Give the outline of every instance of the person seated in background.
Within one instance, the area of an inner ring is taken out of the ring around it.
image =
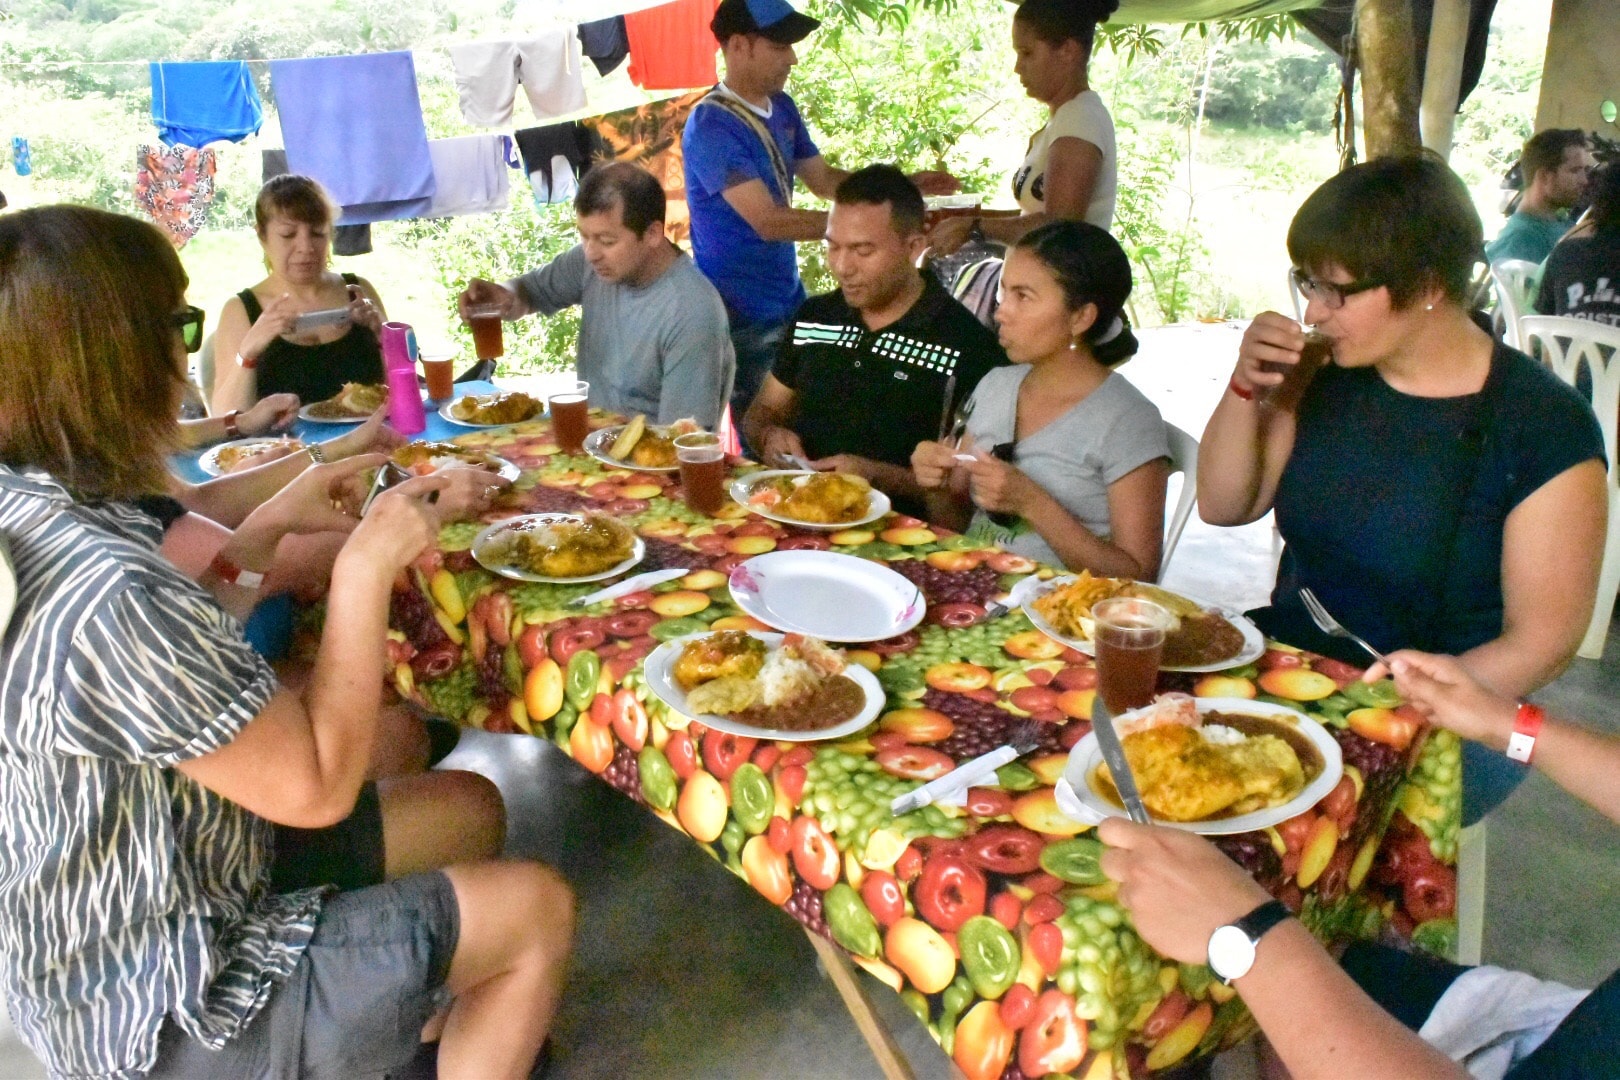
[[[1620,163],[1611,162],[1594,173],[1591,185],[1591,205],[1579,224],[1554,248],[1543,269],[1536,307],[1543,314],[1564,315],[1620,327]]]
[[[851,174],[838,185],[826,225],[827,264],[840,289],[803,302],[772,371],[745,416],[742,431],[763,462],[779,468],[806,459],[813,469],[858,474],[912,512],[920,512],[923,492],[910,471],[910,455],[917,442],[936,437],[959,403],[965,402],[987,372],[1007,361],[994,336],[945,291],[934,276],[916,269],[924,247],[924,202],[916,185],[892,165],[872,165]]]
[[[666,195],[657,180],[643,168],[623,162],[595,166],[582,179],[574,204],[581,242],[545,266],[502,284],[474,278],[458,300],[463,319],[473,305],[496,304],[507,321],[533,314],[551,315],[577,304],[581,309],[576,371],[590,385],[589,404],[626,415],[643,414],[661,425],[689,416],[712,430],[718,423],[731,393],[735,362],[724,306],[717,291],[692,260],[667,239],[664,229]]]
[[[287,173],[265,182],[254,205],[256,229],[269,275],[224,304],[213,349],[217,360],[210,395],[210,411],[219,414],[250,408],[260,397],[289,392],[307,404],[334,397],[346,383],[382,384],[384,378],[379,337],[385,316],[381,300],[370,283],[357,275],[330,271],[331,238],[337,211],[321,185],[307,177]],[[347,320],[301,331],[296,322],[302,314],[346,308]]]
[[[1121,310],[1132,286],[1130,263],[1121,246],[1103,229],[1083,222],[1055,221],[1025,234],[1008,253],[1001,284],[1003,300],[995,315],[1011,366],[987,372],[973,393],[965,440],[960,446],[930,440],[917,445],[911,460],[917,483],[930,493],[928,519],[978,535],[1036,560],[1103,575],[1155,581],[1161,553],[1169,449],[1165,425],[1156,407],[1126,380],[1096,358],[1091,344]]]
[[[1519,162],[1524,184],[1521,204],[1506,220],[1496,238],[1485,246],[1487,261],[1493,264],[1508,259],[1518,259],[1540,264],[1572,224],[1567,212],[1584,198],[1593,161],[1585,133],[1577,129],[1547,129],[1533,135],[1525,144]]]
[[[1308,197],[1292,221],[1286,243],[1309,323],[1331,342],[1331,360],[1301,392],[1273,398],[1275,386],[1294,378],[1306,339],[1301,325],[1275,312],[1260,313],[1245,332],[1231,380],[1203,435],[1197,479],[1199,513],[1209,524],[1238,526],[1274,510],[1284,549],[1271,605],[1252,614],[1266,635],[1353,663],[1366,662],[1355,646],[1319,631],[1298,595],[1307,586],[1342,624],[1383,652],[1405,647],[1458,655],[1474,675],[1505,694],[1524,695],[1552,680],[1574,655],[1590,621],[1605,541],[1607,489],[1602,434],[1589,404],[1542,365],[1493,339],[1472,320],[1466,301],[1481,247],[1482,226],[1465,186],[1438,158],[1424,155],[1374,160],[1336,174]],[[1464,822],[1475,821],[1509,793],[1523,771],[1471,749],[1465,751]]]
[[[382,458],[365,455],[308,469],[243,521],[198,585],[159,555],[160,525],[137,501],[166,490],[165,448],[174,445],[184,366],[185,274],[169,240],[152,225],[87,207],[35,208],[0,218],[0,332],[15,370],[0,386],[0,520],[17,575],[17,604],[0,650],[0,885],[0,979],[17,1030],[54,1075],[347,1075],[397,1069],[413,1058],[448,996],[437,1063],[440,1077],[526,1077],[561,994],[574,923],[571,891],[555,873],[529,861],[463,863],[363,890],[271,892],[272,823],[320,829],[352,810],[369,760],[385,670],[383,642],[393,578],[437,538],[450,475],[414,478],[378,497],[339,555],[312,677],[299,692],[281,686],[214,597],[245,589],[244,573],[266,569],[282,538],[307,527],[330,528],[329,505],[342,483]],[[118,972],[118,993],[103,992],[106,972]],[[34,317],[47,307],[69,313],[56,321]]]
[[[1467,1078],[1613,1077],[1620,1059],[1620,972],[1611,975],[1589,994],[1493,967],[1471,969],[1365,942],[1353,943],[1338,964],[1302,924],[1206,838],[1172,828],[1135,824],[1116,816],[1099,825],[1102,871],[1119,884],[1118,897],[1146,942],[1167,957],[1190,964],[1206,963],[1239,994],[1294,1080],[1335,1080],[1342,1077]],[[1489,754],[1514,755],[1620,825],[1620,739],[1556,719],[1484,686],[1455,658],[1402,651],[1367,672],[1368,681],[1392,672],[1402,695],[1436,723]]]

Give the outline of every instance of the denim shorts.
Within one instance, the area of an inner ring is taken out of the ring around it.
[[[243,1032],[217,1052],[188,1037],[170,1020],[162,1028],[158,1060],[149,1077],[223,1080],[256,1077],[344,1080],[381,1076],[404,1068],[418,1052],[422,1028],[450,999],[446,982],[459,934],[459,911],[451,882],[442,872],[412,875],[384,885],[330,895],[322,910],[312,940],[294,970]]]

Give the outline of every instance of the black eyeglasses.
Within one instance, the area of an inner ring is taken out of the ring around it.
[[[1296,267],[1291,269],[1290,274],[1295,287],[1308,299],[1315,299],[1331,310],[1337,310],[1343,307],[1348,297],[1380,287],[1386,283],[1376,280],[1355,281],[1343,284],[1317,280]]]
[[[172,325],[181,332],[187,353],[195,353],[200,349],[204,338],[204,330],[205,313],[202,309],[189,305],[171,316]]]

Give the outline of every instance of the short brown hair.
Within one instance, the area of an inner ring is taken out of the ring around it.
[[[0,459],[10,466],[42,468],[81,499],[125,499],[166,490],[166,455],[178,442],[176,410],[185,380],[173,316],[183,302],[186,278],[172,243],[150,223],[84,206],[57,205],[19,211],[0,217],[0,341],[4,342],[7,372],[0,382]]]
[[[1585,149],[1588,145],[1587,135],[1579,129],[1567,129],[1549,128],[1535,134],[1524,145],[1520,160],[1520,169],[1525,187],[1533,183],[1537,174],[1543,171],[1555,171],[1562,167],[1567,150],[1571,148]]]
[[[1387,288],[1393,307],[1405,310],[1429,288],[1439,287],[1450,299],[1461,302],[1468,296],[1476,262],[1484,260],[1482,224],[1466,187],[1442,159],[1428,151],[1410,155],[1386,157],[1355,165],[1328,179],[1308,196],[1293,219],[1287,235],[1287,250],[1295,266],[1315,275],[1337,265],[1356,281],[1375,282]]]
[[[340,212],[323,187],[313,178],[296,174],[284,174],[272,178],[263,185],[255,203],[255,222],[258,235],[264,238],[271,217],[282,217],[316,227],[331,227]]]
[[[609,162],[593,166],[580,182],[574,205],[576,213],[581,217],[610,212],[618,206],[623,226],[641,238],[655,222],[661,229],[665,222],[667,197],[658,180],[643,167],[629,162]]]

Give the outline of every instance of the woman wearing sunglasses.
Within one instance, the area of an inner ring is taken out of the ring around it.
[[[1059,221],[1041,226],[1023,236],[1009,252],[1001,282],[1003,298],[996,314],[1000,341],[1013,365],[989,371],[976,388],[962,446],[927,441],[917,446],[911,461],[918,483],[930,492],[929,517],[955,529],[964,527],[1031,559],[1105,575],[1154,581],[1161,555],[1168,452],[1166,429],[1158,411],[1135,387],[1096,358],[1092,344],[1121,311],[1132,285],[1129,261],[1120,246],[1104,229],[1083,222]]]
[[[184,308],[185,276],[171,243],[151,225],[86,207],[33,208],[0,218],[0,330],[13,371],[0,385],[0,527],[17,573],[17,603],[0,646],[0,935],[0,986],[19,1032],[54,1075],[351,1075],[401,1069],[440,1027],[439,1076],[527,1076],[560,994],[573,926],[570,890],[554,873],[532,862],[465,862],[352,891],[274,887],[272,824],[324,829],[351,812],[371,756],[384,673],[384,637],[393,578],[438,536],[450,476],[417,477],[378,497],[364,520],[344,519],[330,505],[340,486],[382,457],[365,455],[310,467],[245,519],[196,583],[160,554],[161,523],[148,506],[168,488],[165,454],[178,442],[175,416],[184,383],[183,341],[173,315]],[[250,598],[282,539],[313,528],[350,533],[336,564],[319,650],[307,685],[289,689],[250,647],[222,605]]]
[[[1343,625],[1384,652],[1407,648],[1458,655],[1475,677],[1511,697],[1522,696],[1553,679],[1573,656],[1589,623],[1608,519],[1602,433],[1588,404],[1539,364],[1495,341],[1474,322],[1466,303],[1475,266],[1483,258],[1482,227],[1463,184],[1437,157],[1417,156],[1358,164],[1327,181],[1305,201],[1291,224],[1287,242],[1308,324],[1331,341],[1332,360],[1300,394],[1272,397],[1299,360],[1306,338],[1301,325],[1273,311],[1258,315],[1244,335],[1235,372],[1203,436],[1198,474],[1199,513],[1214,525],[1241,525],[1274,510],[1285,547],[1271,606],[1254,614],[1267,634],[1364,667],[1370,658],[1317,630],[1297,595],[1306,586]],[[1507,795],[1522,774],[1519,768],[1470,744],[1465,769],[1465,820],[1476,820]]]

